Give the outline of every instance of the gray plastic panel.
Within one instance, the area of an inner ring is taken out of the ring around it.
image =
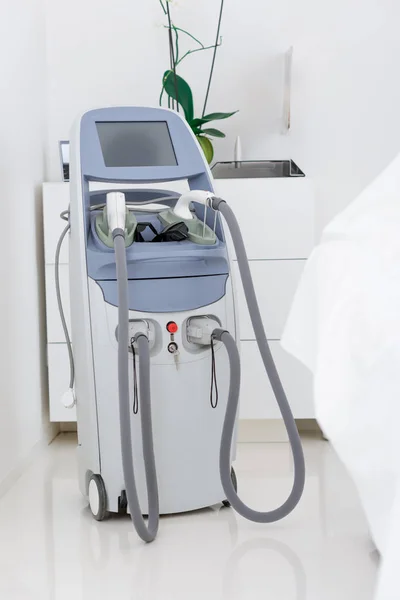
[[[99,245],[91,226],[89,205],[104,202],[105,197],[104,193],[92,194],[89,189],[89,181],[96,181],[130,183],[153,183],[188,179],[189,189],[201,189],[213,192],[212,178],[203,153],[184,119],[176,112],[160,108],[136,107],[114,107],[93,110],[84,114],[80,122],[80,146],[82,194],[85,207],[85,230],[87,237],[87,263],[89,276],[95,280],[116,280],[115,256]],[[190,242],[153,244],[134,244],[127,249],[128,275],[130,279],[151,279],[220,275],[225,278],[229,271],[228,260],[221,223],[218,216],[216,232],[219,242],[212,247],[199,246]],[[156,122],[161,121],[167,123],[178,165],[126,167],[106,167],[96,126],[96,122]],[[128,191],[124,190],[128,201],[142,201],[152,196],[155,200],[162,191],[154,190]],[[207,215],[207,224],[213,228],[214,213],[210,209]],[[204,207],[196,205],[195,209],[198,217],[203,219]],[[170,196],[171,192],[163,190],[163,194]]]
[[[211,246],[198,245],[188,240],[182,242],[142,243],[134,242],[127,250],[128,275],[130,279],[148,279],[203,276],[229,274],[229,266],[227,252],[220,220],[218,218],[216,231],[218,238],[217,243]],[[116,270],[114,249],[104,245],[98,237],[95,226],[96,211],[92,211],[90,217],[90,225],[87,246],[87,264],[89,277],[95,280],[116,280]],[[143,201],[154,199],[167,195],[174,195],[174,192],[157,190],[134,190],[125,193],[127,202]],[[106,200],[106,191],[91,193],[91,205],[103,204]],[[211,228],[214,224],[214,211],[208,209],[206,222]],[[202,205],[195,203],[194,208],[199,217],[204,209]],[[143,214],[143,220],[152,221],[152,213]],[[167,205],[174,205],[177,200],[161,201]]]
[[[216,244],[215,248],[197,245],[187,241],[182,242],[154,243],[135,243],[127,249],[128,277],[132,279],[148,279],[201,276],[229,274],[229,267],[226,253],[225,244]],[[91,239],[87,248],[88,268],[88,275],[95,280],[116,280],[116,267],[113,249],[99,250]]]
[[[204,277],[190,277],[163,279],[130,280],[128,284],[129,290],[129,309],[143,312],[158,313],[178,312],[192,310],[206,306],[218,301],[225,295],[226,285],[228,274]],[[103,292],[105,302],[118,307],[117,281],[97,281]]]
[[[84,114],[81,120],[81,152],[82,174],[84,180],[119,182],[154,182],[188,179],[190,189],[202,189],[213,191],[211,180],[205,160],[204,155],[184,120],[180,115],[173,111],[161,108],[137,107],[109,107],[90,111]],[[174,166],[142,167],[106,167],[104,161],[96,126],[96,122],[153,122],[162,121],[167,123],[178,165]]]

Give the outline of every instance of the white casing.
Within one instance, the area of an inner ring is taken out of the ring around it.
[[[186,325],[188,318],[196,316],[211,316],[238,340],[232,271],[230,266],[231,275],[227,280],[225,296],[211,305],[187,312],[167,313],[145,313],[130,311],[129,320],[147,320],[155,334],[155,341],[151,348],[151,394],[155,451],[161,514],[189,511],[213,505],[225,499],[219,475],[219,451],[229,385],[229,367],[226,352],[220,343],[215,345],[219,394],[218,408],[212,409],[210,402],[211,378],[211,353],[209,347],[200,347],[190,343],[186,337]],[[119,495],[125,489],[122,464],[119,418],[118,389],[117,337],[118,313],[117,308],[105,302],[101,288],[87,274],[80,160],[80,119],[77,120],[71,137],[70,278],[71,330],[75,361],[75,391],[77,406],[79,474],[81,492],[88,497],[90,475],[101,474],[106,488],[109,512],[117,512]],[[141,440],[140,415],[134,415],[132,410],[133,453],[138,491],[143,514],[147,513],[147,501]],[[180,327],[174,338],[179,347],[179,354],[175,356],[166,350],[171,338],[165,327],[171,319]],[[132,369],[131,390],[131,404],[133,407],[133,373]]]
[[[155,314],[130,311],[130,319],[146,319],[155,324],[157,342],[151,353],[151,386],[152,418],[161,514],[187,511],[213,505],[224,499],[219,473],[219,454],[222,426],[225,413],[229,379],[229,369],[225,351],[221,344],[216,344],[217,377],[219,392],[219,401],[217,409],[212,409],[210,403],[211,373],[211,355],[209,347],[197,347],[186,342],[186,323],[189,318],[198,315],[213,315],[231,331],[235,331],[232,295],[229,284],[226,296],[211,306],[187,312]],[[100,288],[93,280],[89,280],[89,290],[92,318],[97,320],[93,330],[93,350],[96,379],[97,414],[99,431],[101,474],[106,484],[110,511],[117,511],[117,498],[124,487],[119,431],[117,338],[115,334],[118,321],[117,308],[105,302]],[[141,505],[145,514],[147,504],[142,453],[140,416],[132,413],[133,449],[136,477]],[[179,345],[179,353],[177,358],[166,350],[171,338],[165,327],[170,320],[176,321],[179,328],[173,339]],[[133,407],[133,368],[130,394]]]
[[[118,229],[125,231],[126,212],[126,208],[125,197],[124,193],[120,192],[110,192],[106,194],[107,202],[107,216],[109,229],[113,232]]]
[[[83,494],[87,497],[90,475],[101,474],[98,432],[98,422],[95,383],[95,367],[93,357],[92,332],[92,323],[90,311],[84,224],[84,210],[82,198],[80,146],[80,128],[81,116],[76,121],[71,133],[70,174],[70,225],[69,254],[70,298],[71,324],[71,336],[74,355],[75,373],[75,389],[78,429],[78,455],[80,482],[80,487]]]

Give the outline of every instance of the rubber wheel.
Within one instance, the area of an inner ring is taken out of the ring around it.
[[[106,491],[103,479],[100,475],[92,475],[89,482],[89,488],[88,492],[89,500],[89,505],[91,512],[93,516],[97,521],[101,521],[108,517],[109,514],[107,510],[107,498]]]
[[[233,486],[236,492],[237,492],[237,479],[235,471],[233,467],[231,467],[231,478]],[[232,506],[228,500],[223,500],[225,501],[222,501],[223,506],[228,507]]]

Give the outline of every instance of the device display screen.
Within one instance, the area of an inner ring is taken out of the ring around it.
[[[104,161],[106,167],[138,167],[151,166],[155,167],[166,166],[176,166],[177,162],[167,122],[163,121],[155,122],[96,122],[97,129]]]

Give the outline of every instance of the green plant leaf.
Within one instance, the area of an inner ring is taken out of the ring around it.
[[[188,83],[183,78],[176,74],[176,76],[172,70],[169,70],[164,73],[163,80],[163,86],[167,94],[181,105],[184,111],[186,119],[189,123],[193,120],[194,112],[192,91]]]
[[[223,132],[217,129],[213,128],[202,129],[200,133],[205,134],[209,136],[221,138],[225,138],[227,136]]]
[[[204,121],[200,118],[195,118],[197,119],[193,119],[189,124],[193,130],[194,129],[198,127],[200,127],[207,121]]]
[[[225,119],[230,117],[237,113],[239,111],[232,111],[234,112],[224,113],[220,112],[212,113],[205,115],[202,118],[208,122],[210,121],[217,120]]]
[[[214,149],[212,143],[207,137],[201,136],[196,136],[199,143],[202,149],[208,163],[210,164],[213,158],[214,154]]]
[[[198,118],[194,119],[189,123],[193,127],[198,127],[204,124],[214,120],[219,120],[226,119],[232,116],[238,112],[239,111],[233,111],[235,112],[225,113],[212,113],[201,118]]]

